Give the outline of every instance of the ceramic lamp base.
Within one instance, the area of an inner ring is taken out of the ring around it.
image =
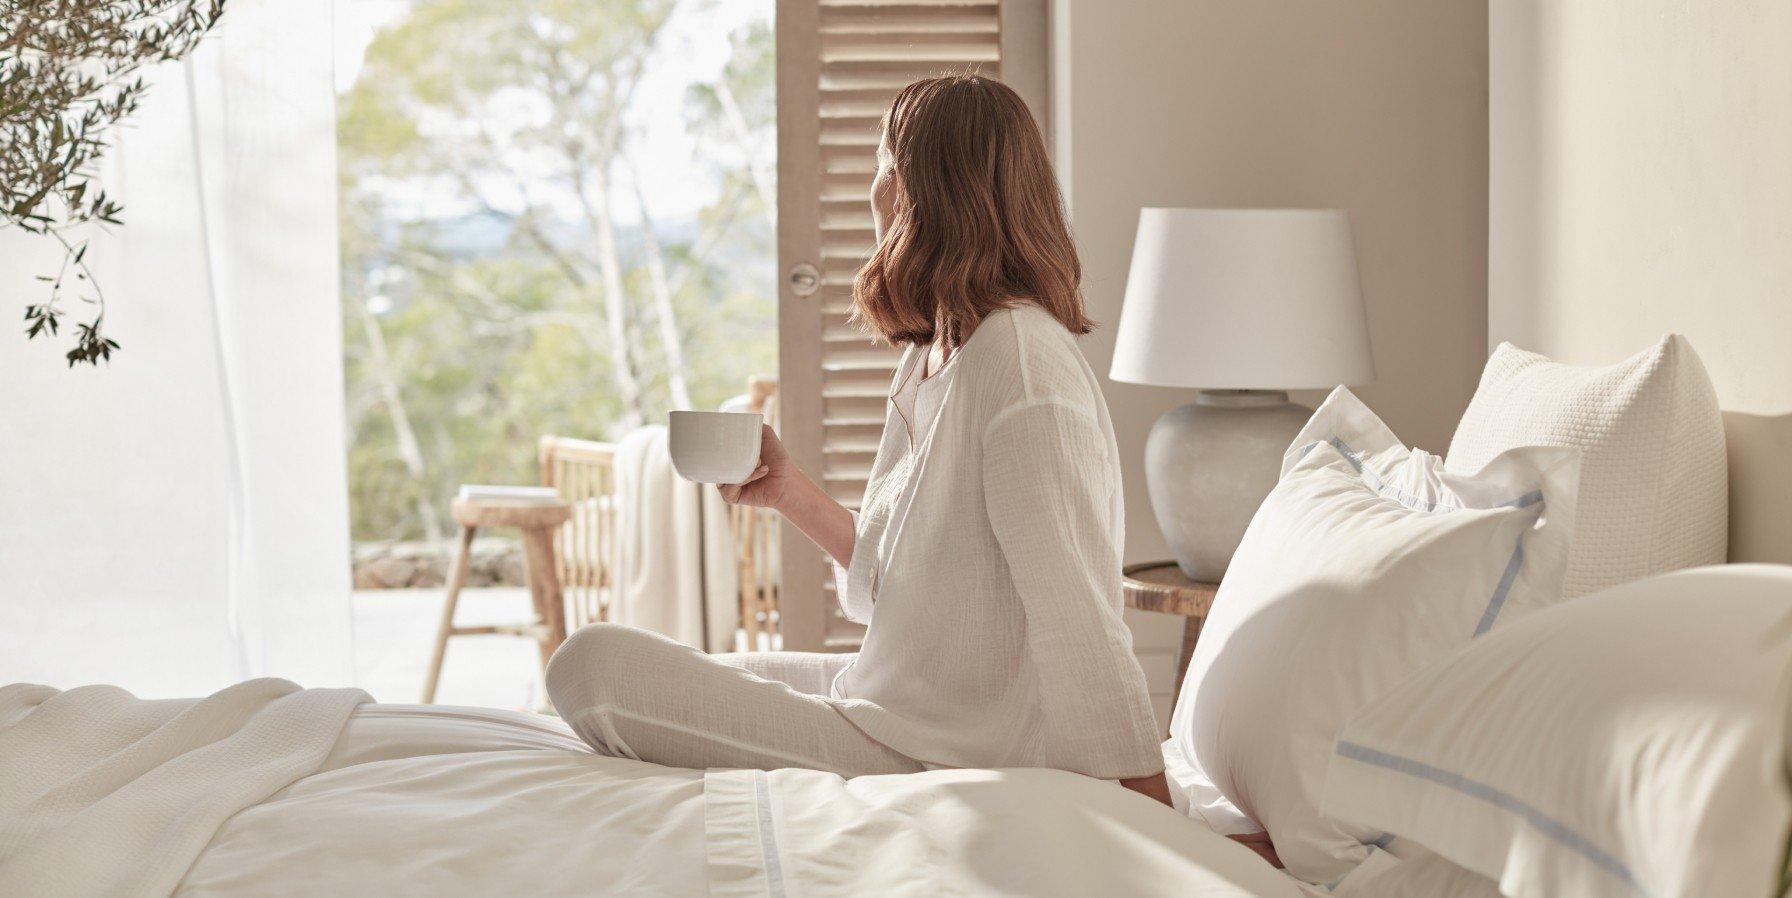
[[[1218,582],[1223,576],[1251,518],[1279,478],[1284,453],[1313,412],[1289,401],[1285,392],[1252,390],[1201,390],[1195,401],[1164,413],[1153,426],[1146,445],[1146,474],[1150,499],[1161,530],[1183,572],[1198,581]]]

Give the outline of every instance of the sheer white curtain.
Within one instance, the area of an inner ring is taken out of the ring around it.
[[[345,684],[352,676],[337,249],[334,120],[329,4],[233,0],[219,29],[188,62],[158,68],[148,100],[117,138],[102,179],[125,206],[125,228],[95,239],[88,254],[108,295],[107,331],[124,346],[108,367],[67,369],[59,358],[67,343],[26,343],[15,326],[0,334],[0,682],[30,680],[64,687],[93,682],[118,683],[142,695],[194,694],[262,673],[291,677],[306,685]],[[0,312],[13,321],[42,289],[32,276],[52,271],[58,258],[40,241],[0,231]]]

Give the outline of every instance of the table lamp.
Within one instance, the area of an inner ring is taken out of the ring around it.
[[[1372,382],[1374,371],[1348,216],[1341,210],[1266,209],[1260,210],[1142,208],[1109,377],[1120,382],[1196,389],[1194,401],[1163,413],[1151,430],[1145,447],[1148,491],[1158,523],[1183,572],[1196,580],[1219,582],[1255,510],[1278,481],[1283,455],[1312,411],[1289,401],[1286,390]]]

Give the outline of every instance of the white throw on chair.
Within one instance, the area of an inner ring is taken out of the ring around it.
[[[617,444],[615,467],[616,549],[610,621],[648,629],[711,652],[732,651],[739,612],[735,597],[739,589],[729,511],[716,490],[683,480],[672,470],[665,426],[651,425],[630,433]]]

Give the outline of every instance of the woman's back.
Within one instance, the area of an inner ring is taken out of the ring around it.
[[[913,448],[893,410],[872,473],[852,564],[840,588],[843,606],[872,622],[858,660],[837,678],[833,693],[851,720],[878,740],[928,763],[955,766],[1049,766],[1088,771],[1121,762],[1116,777],[1148,770],[1156,753],[1156,726],[1121,617],[1118,549],[1123,543],[1123,512],[1116,447],[1098,384],[1067,329],[1036,304],[1021,302],[987,316],[940,377],[950,378],[928,437]],[[1045,709],[1052,706],[1084,708],[1074,727],[1052,723]],[[1059,616],[1079,631],[1055,635],[1042,615]],[[1066,666],[1089,669],[1088,681],[1053,675]],[[1099,702],[1066,691],[1101,690]],[[1094,754],[1086,736],[1105,731]],[[1115,754],[1114,739],[1133,747]]]

